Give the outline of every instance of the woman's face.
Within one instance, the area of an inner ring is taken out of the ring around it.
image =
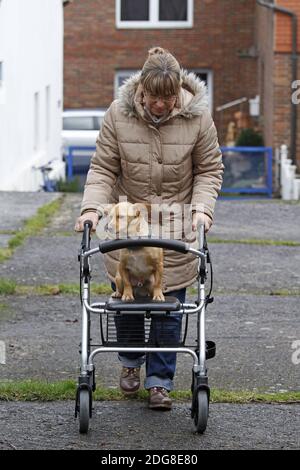
[[[144,92],[144,103],[150,112],[154,115],[160,117],[165,115],[172,111],[175,105],[177,97],[174,95],[166,97],[159,96],[155,96],[148,93]]]

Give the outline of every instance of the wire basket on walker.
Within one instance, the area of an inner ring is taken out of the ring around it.
[[[192,396],[191,416],[197,433],[203,433],[207,426],[210,396],[206,364],[206,360],[215,356],[216,347],[214,342],[205,340],[205,315],[207,304],[214,300],[211,296],[212,286],[212,266],[204,232],[204,225],[199,226],[199,248],[196,249],[181,241],[141,237],[137,238],[121,239],[100,242],[98,247],[91,249],[90,240],[92,222],[86,221],[79,255],[80,267],[80,289],[82,306],[81,365],[77,388],[75,410],[75,417],[79,417],[79,433],[87,433],[89,428],[89,422],[92,415],[92,395],[96,388],[94,357],[101,352],[172,352],[189,354],[193,360],[191,392]],[[185,254],[190,253],[198,258],[197,299],[194,303],[180,303],[176,297],[165,296],[164,302],[149,300],[145,298],[128,301],[110,297],[106,302],[90,303],[90,287],[91,277],[90,260],[92,256],[98,253],[105,253],[125,248],[137,248],[149,246],[172,250]],[[99,315],[100,325],[100,345],[91,345],[91,314]],[[190,315],[196,315],[197,324],[195,345],[189,347],[186,343]],[[174,338],[171,318],[173,313],[177,315],[182,314],[182,325],[180,337]],[[210,263],[211,277],[211,284],[209,294],[205,293],[205,284],[208,272],[207,267]],[[156,328],[160,329],[159,340],[152,334],[151,322],[156,322]],[[119,323],[126,324],[126,328],[116,328],[117,320],[126,315],[126,320]]]

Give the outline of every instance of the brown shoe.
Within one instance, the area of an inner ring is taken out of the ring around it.
[[[123,367],[121,373],[120,382],[120,386],[121,390],[125,395],[129,395],[134,393],[137,392],[140,386],[140,368],[131,368]]]
[[[166,389],[162,387],[153,387],[149,389],[149,408],[152,409],[170,410],[172,406],[172,401],[170,398]]]

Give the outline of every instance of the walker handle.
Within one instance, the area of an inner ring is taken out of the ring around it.
[[[206,241],[205,227],[203,223],[198,225],[199,239],[199,249],[203,249],[205,247]]]
[[[81,244],[83,252],[84,251],[86,251],[90,249],[90,236],[93,223],[91,220],[88,220],[84,221],[84,227],[82,240]]]
[[[181,241],[175,240],[154,239],[154,238],[139,237],[139,238],[124,239],[104,241],[99,244],[99,249],[101,253],[107,253],[116,250],[127,248],[152,247],[157,247],[165,249],[173,250],[182,253],[187,253],[191,250],[188,244]]]

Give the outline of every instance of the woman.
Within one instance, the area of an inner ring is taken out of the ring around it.
[[[207,232],[212,224],[215,202],[222,183],[223,164],[215,126],[209,111],[206,87],[194,74],[182,70],[173,55],[158,46],[150,50],[142,71],[129,78],[120,90],[119,99],[113,102],[107,112],[98,137],[96,152],[92,158],[84,193],[80,216],[74,229],[82,232],[84,220],[92,219],[94,231],[106,203],[118,203],[121,196],[126,196],[129,202],[146,202],[152,204],[190,204],[192,208],[203,206],[203,211],[193,211],[193,231],[201,220]],[[171,409],[172,403],[168,393],[172,388],[176,364],[176,353],[152,353],[147,355],[145,388],[149,390],[149,408],[154,409]],[[197,274],[197,260],[192,256],[166,250],[164,256],[163,292],[178,298],[181,302],[185,302],[186,288],[195,281]],[[120,387],[124,393],[129,394],[137,391],[140,385],[140,368],[145,359],[142,354],[119,354],[123,366],[120,381]],[[118,258],[114,252],[104,256],[109,278],[114,280]],[[171,319],[175,339],[180,336],[181,318],[175,315]]]

